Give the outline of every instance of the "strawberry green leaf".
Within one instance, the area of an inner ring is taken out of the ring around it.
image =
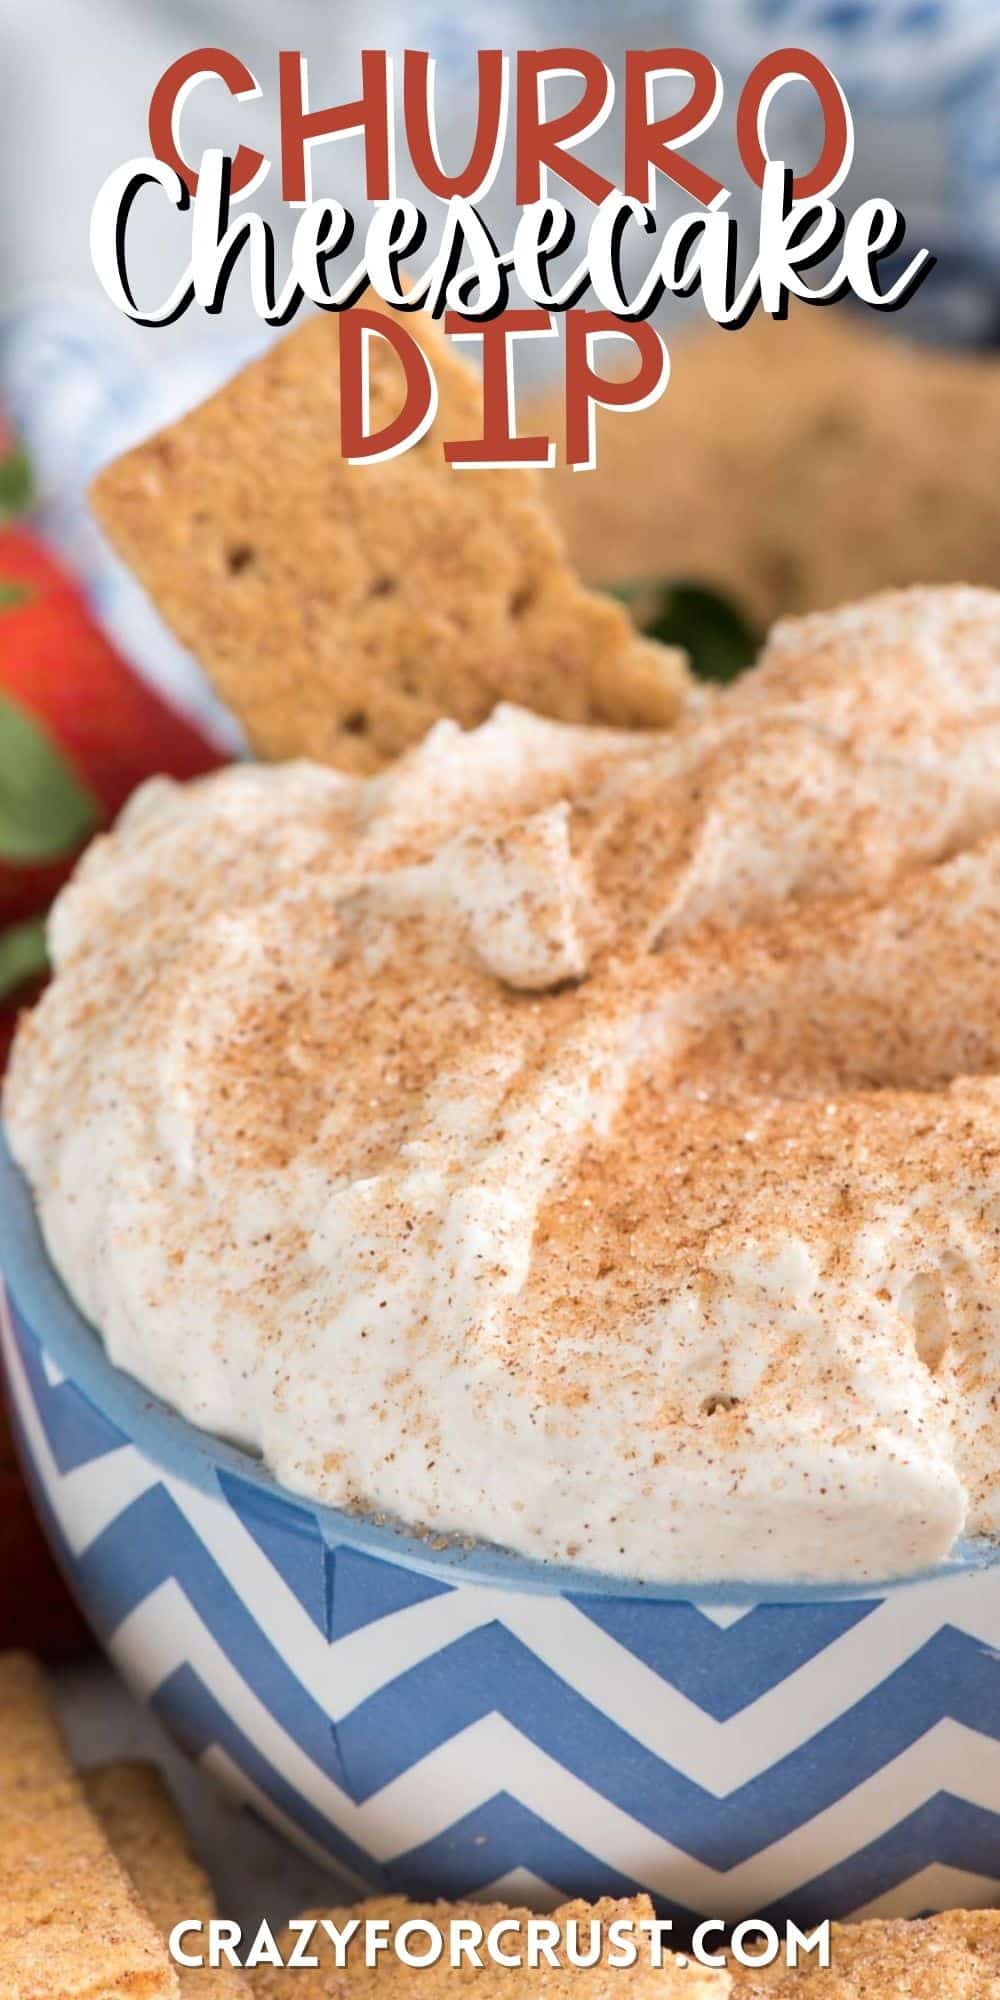
[[[23,450],[16,448],[0,461],[0,515],[8,519],[25,511],[33,499],[33,484],[29,461]]]
[[[0,933],[0,1001],[7,1000],[30,981],[45,975],[48,969],[45,926],[45,919],[39,918],[9,927]]]
[[[24,602],[30,597],[31,593],[27,585],[0,577],[0,611],[11,608]]]
[[[53,860],[72,853],[98,825],[100,816],[97,803],[60,749],[26,710],[6,696],[0,693],[0,860],[26,865]]]

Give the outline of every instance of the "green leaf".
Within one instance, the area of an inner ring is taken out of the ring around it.
[[[0,461],[0,516],[10,518],[24,512],[31,503],[33,496],[33,482],[28,457],[22,449],[16,447]]]
[[[30,981],[45,975],[48,970],[45,919],[39,918],[11,926],[0,933],[0,1001],[5,1001]]]
[[[74,852],[101,821],[96,799],[80,781],[68,760],[31,715],[7,696],[0,694],[0,859],[24,865],[50,861]]]
[[[0,577],[0,611],[16,606],[26,601],[32,594],[27,585]]]
[[[735,603],[726,596],[696,584],[660,578],[636,581],[616,588],[613,594],[627,605],[642,632],[662,643],[681,647],[689,654],[693,672],[701,679],[723,683],[731,681],[753,662],[759,649],[760,637]]]

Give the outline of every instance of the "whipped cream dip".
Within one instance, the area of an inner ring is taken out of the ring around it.
[[[154,780],[85,856],[50,919],[54,982],[20,1028],[3,1102],[7,1133],[32,1186],[51,1259],[118,1364],[200,1426],[256,1450],[289,1489],[431,1532],[485,1538],[531,1555],[652,1580],[849,1580],[904,1574],[946,1557],[960,1537],[1000,1530],[1000,594],[955,588],[904,592],[777,626],[755,671],[659,736],[561,726],[506,707],[469,735],[445,721],[393,768],[364,780],[313,765],[239,766],[186,787]]]

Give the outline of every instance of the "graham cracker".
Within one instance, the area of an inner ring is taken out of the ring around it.
[[[794,1970],[777,1965],[757,1971],[733,1966],[733,2000],[797,2000],[800,1994],[820,2000],[1000,2000],[1000,1911],[953,1912],[927,1919],[871,1921],[856,1925],[833,1925],[831,1932],[831,1965],[825,1970],[811,1959]]]
[[[646,1937],[637,1937],[639,1961],[633,1969],[607,1965],[607,1940],[602,1961],[592,1967],[506,1967],[492,1962],[481,1948],[482,1968],[464,1962],[453,1968],[448,1961],[447,1947],[437,1966],[409,1967],[389,1952],[380,1953],[376,1966],[365,1967],[362,1932],[347,1947],[345,1968],[337,1969],[332,1942],[318,1934],[308,1949],[322,1960],[319,1969],[262,1968],[253,1976],[253,1991],[259,2000],[286,2000],[293,1992],[297,2000],[367,2000],[448,2000],[459,1989],[471,1989],[478,2000],[653,2000],[725,2000],[731,1989],[727,1974],[690,1965],[682,1966],[666,1952],[661,1968],[650,1965]],[[425,1919],[445,1930],[451,1918],[469,1917],[488,1927],[506,1917],[526,1924],[531,1912],[499,1904],[443,1903],[420,1905],[400,1897],[374,1898],[351,1909],[328,1912],[333,1921],[388,1919],[394,1931],[409,1919]],[[567,1903],[552,1913],[557,1922],[597,1920],[606,1926],[616,1918],[637,1923],[655,1914],[647,1896],[631,1900]],[[525,1949],[513,1935],[502,1942],[506,1953]],[[412,1945],[415,1954],[426,1950],[426,1939],[418,1936]],[[280,1946],[285,1957],[294,1940],[287,1935]]]
[[[374,771],[419,738],[442,716],[474,727],[503,699],[563,720],[658,728],[672,722],[688,685],[683,655],[640,640],[621,606],[581,586],[542,498],[544,473],[457,469],[445,462],[441,442],[481,434],[479,376],[426,315],[406,318],[436,371],[439,399],[437,417],[423,441],[384,464],[350,464],[340,454],[339,315],[318,315],[283,339],[202,406],[102,471],[91,492],[97,516],[112,541],[245,727],[253,748],[267,759],[306,755],[356,772]],[[401,407],[402,366],[386,340],[372,342],[371,415],[378,426]]]
[[[662,398],[643,412],[597,411],[598,458],[594,472],[577,476],[559,465],[550,475],[546,496],[566,535],[571,554],[589,582],[606,586],[659,576],[701,584],[732,595],[763,630],[779,617],[861,599],[883,589],[922,583],[1000,584],[1000,541],[994,471],[1000,440],[1000,362],[994,354],[948,352],[908,340],[843,307],[793,309],[786,323],[759,315],[735,335],[710,324],[671,334],[672,380]],[[561,389],[525,415],[525,425],[543,429],[561,421]]]
[[[207,1922],[218,1913],[211,1885],[193,1854],[183,1825],[157,1771],[150,1765],[121,1763],[102,1767],[84,1774],[82,1783],[89,1803],[157,1929],[166,1942],[176,1924],[184,1920]],[[182,2000],[210,1994],[217,2000],[233,2000],[249,1991],[245,1980],[234,1967],[204,1969],[176,1967]],[[203,1941],[193,1937],[189,1947],[194,1953]]]
[[[168,1953],[89,1806],[68,1758],[48,1701],[44,1678],[37,1664],[25,1654],[0,1656],[0,2000],[149,2000],[174,2000],[179,1988]]]

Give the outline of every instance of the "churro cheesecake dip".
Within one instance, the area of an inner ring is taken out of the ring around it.
[[[1000,594],[955,587],[899,593],[776,626],[756,669],[658,735],[564,725],[504,706],[471,732],[447,721],[373,778],[303,763],[237,766],[187,786],[154,780],[85,856],[51,917],[54,981],[20,1029],[3,1103],[10,1144],[32,1186],[50,1257],[117,1363],[198,1425],[258,1452],[288,1489],[434,1533],[483,1538],[540,1558],[653,1580],[851,1580],[909,1574],[1000,1528],[997,1394],[1000,1318]]]

